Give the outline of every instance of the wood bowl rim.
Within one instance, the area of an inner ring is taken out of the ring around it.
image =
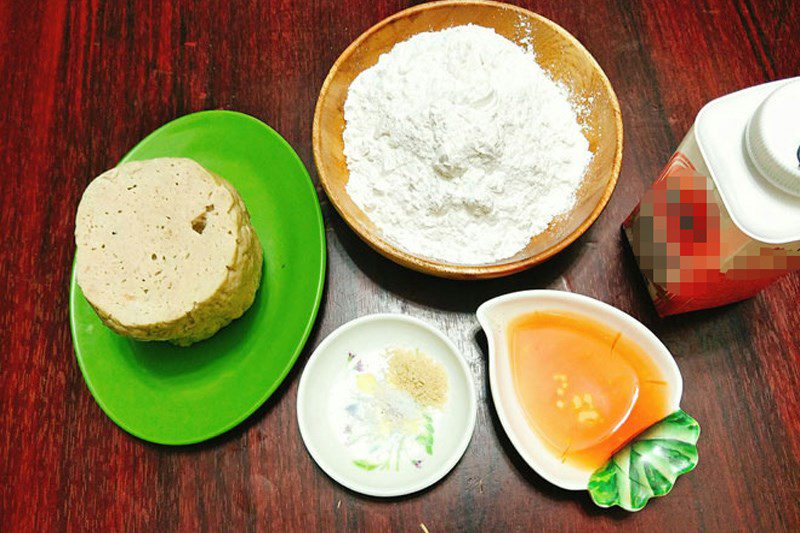
[[[400,265],[423,273],[451,279],[488,279],[511,275],[545,261],[565,248],[579,238],[599,216],[609,201],[617,183],[621,167],[623,147],[623,126],[620,107],[615,91],[602,68],[589,51],[569,32],[548,18],[521,7],[490,0],[443,0],[411,7],[396,13],[378,22],[359,35],[338,57],[329,71],[322,85],[316,102],[312,128],[312,143],[313,155],[320,183],[334,208],[359,238],[380,254]],[[394,246],[377,233],[369,231],[337,202],[323,165],[320,124],[322,112],[322,103],[326,99],[330,85],[341,67],[361,44],[382,28],[399,19],[427,10],[450,6],[469,6],[486,6],[513,11],[547,25],[562,37],[573,44],[586,58],[588,63],[599,76],[604,88],[608,92],[617,133],[615,154],[610,178],[597,204],[592,211],[578,227],[560,241],[537,254],[516,260],[482,265],[461,265],[443,262],[414,255]]]

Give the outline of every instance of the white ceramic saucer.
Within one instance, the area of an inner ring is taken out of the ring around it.
[[[678,410],[682,392],[682,378],[672,355],[660,340],[645,326],[629,315],[614,307],[589,297],[573,293],[549,290],[532,290],[508,294],[488,301],[481,305],[477,311],[477,317],[487,336],[489,348],[489,372],[491,392],[500,421],[510,440],[523,459],[541,476],[553,484],[568,490],[586,490],[593,471],[580,469],[564,463],[548,449],[542,439],[529,425],[522,407],[518,401],[513,381],[508,351],[507,332],[509,322],[520,315],[540,310],[561,310],[580,314],[606,324],[636,342],[652,359],[661,370],[669,388],[668,403],[670,413]]]
[[[328,336],[316,349],[307,363],[300,381],[297,400],[297,413],[300,432],[310,454],[323,471],[340,484],[354,491],[373,496],[388,497],[405,495],[419,491],[437,482],[453,468],[464,453],[473,433],[476,417],[476,395],[471,373],[465,361],[451,341],[439,330],[418,319],[409,316],[392,314],[377,314],[358,318],[340,327]],[[333,385],[343,378],[349,354],[365,354],[399,346],[416,347],[444,366],[448,376],[449,385],[448,400],[439,419],[431,455],[426,457],[421,467],[415,468],[364,469],[355,465],[353,453],[343,443],[330,418],[337,413],[331,408]]]

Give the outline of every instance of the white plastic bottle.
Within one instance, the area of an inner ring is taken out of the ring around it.
[[[657,179],[625,222],[623,228],[646,282],[658,312],[661,316],[717,306],[751,297],[779,277],[800,267],[800,81],[800,77],[763,84],[712,100],[699,112],[695,122]]]

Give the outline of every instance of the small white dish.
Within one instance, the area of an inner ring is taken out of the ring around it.
[[[473,433],[477,409],[475,387],[467,364],[454,345],[441,331],[418,319],[406,315],[390,314],[377,314],[362,317],[349,322],[332,332],[314,351],[305,367],[299,385],[297,401],[297,412],[299,428],[306,447],[314,460],[331,478],[351,490],[371,496],[386,497],[401,496],[419,491],[435,483],[447,474],[464,454]],[[340,438],[331,420],[332,391],[335,383],[343,377],[349,355],[372,353],[394,347],[416,347],[446,368],[449,384],[448,399],[439,418],[432,455],[427,457],[422,468],[384,469],[367,470],[355,466],[353,455]]]
[[[541,437],[531,427],[519,402],[512,377],[507,337],[508,324],[516,317],[539,310],[561,310],[583,315],[612,327],[634,341],[648,353],[661,370],[669,388],[668,401],[670,412],[678,410],[682,392],[682,377],[670,352],[652,332],[631,316],[614,307],[589,297],[568,292],[548,290],[531,290],[507,294],[485,302],[477,309],[477,317],[486,334],[489,348],[489,374],[491,393],[500,421],[510,440],[518,452],[534,471],[552,484],[568,490],[586,490],[593,472],[565,464],[547,448]]]

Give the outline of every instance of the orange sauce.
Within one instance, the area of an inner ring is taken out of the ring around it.
[[[562,461],[580,468],[593,470],[601,466],[620,448],[640,432],[669,414],[667,405],[669,389],[659,368],[639,345],[610,327],[580,315],[555,310],[536,312],[520,316],[511,322],[508,329],[512,373],[516,392],[530,425]]]

